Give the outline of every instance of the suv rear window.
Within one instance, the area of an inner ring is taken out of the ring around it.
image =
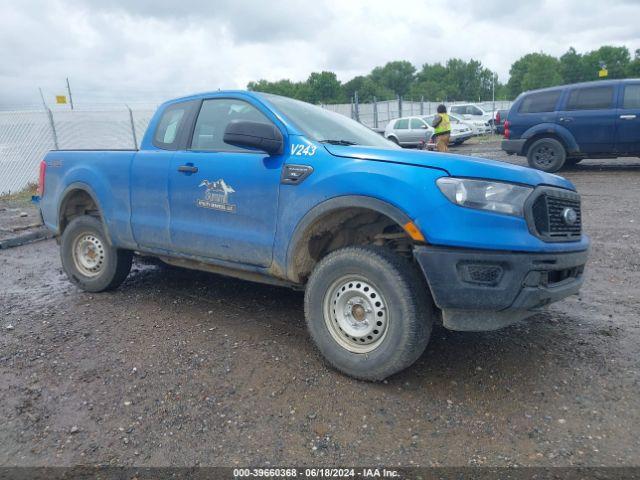
[[[585,110],[606,109],[612,107],[614,90],[612,86],[604,86],[600,87],[580,88],[571,91],[567,103],[566,110]]]
[[[626,85],[624,88],[623,109],[636,109],[640,108],[640,84],[635,84],[631,85]]]
[[[524,98],[518,110],[519,113],[534,113],[551,112],[555,111],[556,105],[561,93],[560,89],[555,91],[532,93]]]

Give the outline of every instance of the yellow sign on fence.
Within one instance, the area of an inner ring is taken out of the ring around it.
[[[605,68],[601,68],[598,73],[599,77],[607,77],[608,75],[608,70]]]
[[[67,97],[64,95],[56,95],[56,103],[59,104],[66,104],[67,102]]]

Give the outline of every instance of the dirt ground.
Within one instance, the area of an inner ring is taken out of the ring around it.
[[[562,173],[574,182],[582,194],[585,231],[594,241],[582,294],[565,300],[523,323],[492,333],[458,333],[436,328],[426,352],[413,367],[381,384],[355,381],[327,368],[305,332],[302,293],[195,272],[137,264],[128,280],[115,293],[85,294],[69,284],[61,270],[57,246],[53,239],[0,252],[0,465],[45,465],[100,464],[152,466],[221,465],[401,465],[405,466],[530,465],[638,465],[640,450],[640,160],[588,161]],[[456,151],[524,164],[522,159],[504,156],[496,143],[475,142]]]

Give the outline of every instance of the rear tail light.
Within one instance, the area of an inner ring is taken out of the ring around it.
[[[43,196],[44,192],[45,183],[46,169],[46,163],[43,159],[40,164],[39,171],[39,178],[37,191],[37,195],[41,197]]]
[[[500,124],[501,119],[500,114],[501,113],[497,112],[495,118],[495,122],[496,124]]]
[[[510,137],[510,122],[507,120],[505,120],[504,125],[504,134],[503,134],[505,139],[509,139]]]

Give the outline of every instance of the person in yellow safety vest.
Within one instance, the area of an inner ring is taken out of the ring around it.
[[[438,152],[448,152],[448,147],[451,130],[451,124],[445,105],[442,104],[437,107],[437,113],[432,124],[435,129],[434,137],[436,138],[436,148]]]

